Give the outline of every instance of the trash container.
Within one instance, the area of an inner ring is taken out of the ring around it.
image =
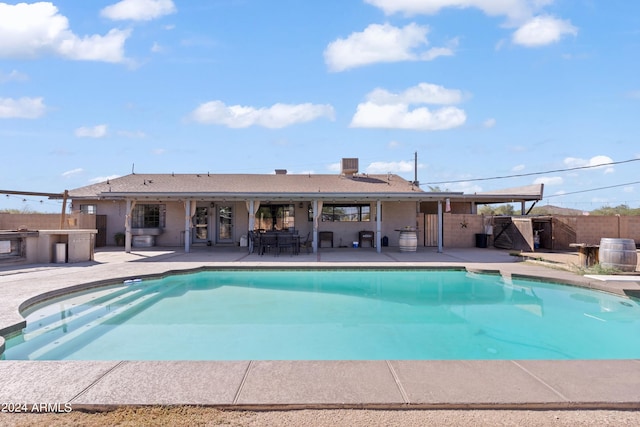
[[[56,243],[55,245],[54,262],[57,263],[66,263],[66,243]]]
[[[481,248],[487,248],[488,244],[488,236],[490,235],[484,234],[475,234],[476,242],[476,247]]]
[[[382,243],[381,241],[383,247],[388,247],[389,243],[389,238],[386,236],[385,235],[382,239]]]

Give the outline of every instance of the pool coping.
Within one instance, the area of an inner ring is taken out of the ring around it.
[[[436,361],[147,361],[0,361],[0,402],[47,403],[68,403],[75,409],[94,410],[107,409],[125,405],[197,405],[233,409],[307,409],[330,408],[421,409],[640,409],[640,360],[577,360],[555,361],[536,360]],[[461,269],[538,280],[551,280],[620,294],[640,288],[637,282],[614,282],[588,278],[546,266],[506,261],[502,253],[497,253],[495,264],[476,262],[473,251],[463,253],[460,260],[441,262],[437,257],[435,261],[351,262],[304,263],[281,260],[268,262],[234,258],[221,262],[183,254],[153,262],[109,262],[61,268],[43,266],[0,276],[0,289],[4,298],[0,304],[0,315],[8,309],[15,312],[0,318],[0,332],[16,328],[15,313],[51,292],[50,296],[64,288],[86,286],[87,276],[95,279],[92,284],[108,284],[134,277],[156,277],[173,272],[219,268],[400,268]],[[24,285],[37,281],[38,290],[29,290]],[[485,248],[476,256],[481,260],[489,255]],[[45,286],[40,283],[43,277],[52,282]]]

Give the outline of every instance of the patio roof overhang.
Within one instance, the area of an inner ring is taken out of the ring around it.
[[[472,202],[478,204],[517,203],[542,200],[542,192],[522,194],[513,193],[497,194],[465,194],[461,192],[430,192],[414,191],[416,192],[378,193],[353,193],[337,192],[303,193],[263,192],[249,192],[243,193],[229,192],[104,192],[99,194],[98,198],[102,200],[165,200],[169,201],[192,200],[212,201],[216,200],[233,201],[259,200],[265,202],[284,202],[288,201],[295,202],[316,200],[331,201],[400,201],[431,202],[444,201],[448,199],[452,202]]]
[[[420,202],[444,200],[448,198],[460,198],[464,193],[435,193],[416,191],[417,192],[379,193],[347,193],[343,192],[299,193],[263,192],[250,193],[204,192],[189,193],[161,192],[154,193],[110,192],[99,194],[99,198],[103,200],[186,200],[214,200],[237,201],[255,200],[266,201],[291,201],[295,202],[316,200],[333,201],[369,201],[413,201]]]

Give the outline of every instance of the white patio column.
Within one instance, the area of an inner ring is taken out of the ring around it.
[[[260,202],[261,201],[252,199],[248,201],[246,201],[246,202],[249,218],[248,231],[250,232],[254,230],[255,226],[255,216],[260,206]]]
[[[442,253],[443,251],[443,216],[442,201],[438,199],[438,206],[437,204],[438,210],[438,253]]]
[[[132,217],[132,211],[135,206],[136,202],[129,199],[126,200],[125,215],[125,253],[131,253],[132,241],[131,229]]]
[[[381,200],[377,200],[376,203],[376,245],[377,253],[381,253],[381,240],[382,242],[381,235]]]
[[[248,222],[248,236],[251,231],[253,231],[255,223],[254,205],[254,201],[252,198],[248,203],[248,209],[247,207],[249,217]]]
[[[249,216],[249,220],[247,237],[248,241],[248,247],[249,253],[253,253],[254,250],[253,245],[253,239],[251,239],[251,234],[254,230],[255,226],[255,216],[260,206],[260,201],[252,199],[246,202],[246,203]]]
[[[313,246],[312,244],[313,249],[313,253],[317,253],[319,247],[318,234],[319,222],[319,218],[321,213],[323,202],[316,199],[317,200],[313,200]]]
[[[191,210],[191,206],[192,204],[190,200],[184,200],[185,213],[185,217],[184,246],[185,253],[190,253],[190,244],[191,220],[192,215]]]

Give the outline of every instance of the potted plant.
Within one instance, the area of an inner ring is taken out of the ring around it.
[[[125,244],[125,234],[122,232],[117,232],[119,233],[115,233],[114,238],[116,246],[124,246]]]

